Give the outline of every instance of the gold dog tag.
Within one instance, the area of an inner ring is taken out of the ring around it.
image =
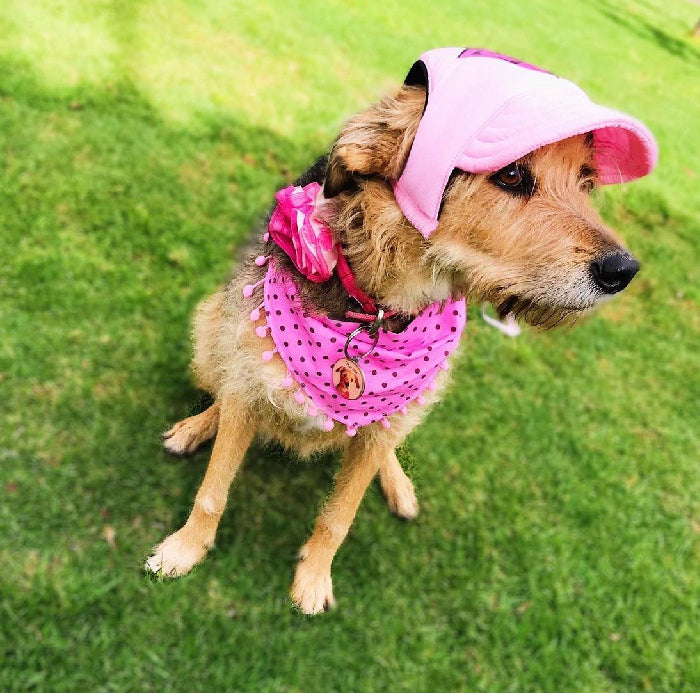
[[[351,400],[357,399],[363,394],[365,387],[365,380],[363,372],[356,362],[348,358],[344,358],[337,361],[332,368],[332,383],[337,391],[343,398]]]

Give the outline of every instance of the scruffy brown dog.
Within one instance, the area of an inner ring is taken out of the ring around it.
[[[430,304],[460,297],[491,302],[503,314],[513,312],[533,325],[548,328],[565,323],[627,286],[639,266],[593,208],[588,196],[598,177],[592,133],[579,134],[536,149],[496,172],[477,174],[455,170],[444,191],[437,228],[428,239],[420,234],[398,206],[392,185],[402,174],[426,105],[426,88],[420,84],[405,86],[352,119],[343,128],[328,157],[322,159],[296,183],[323,182],[324,195],[319,214],[340,243],[359,288],[393,313],[382,328],[397,334]],[[262,303],[262,287],[246,299],[241,289],[261,279],[256,257],[267,255],[293,278],[307,310],[341,320],[349,309],[357,307],[337,277],[315,284],[299,273],[274,241],[263,242],[259,231],[230,282],[201,304],[194,315],[194,375],[198,386],[214,395],[215,401],[205,412],[176,423],[165,435],[165,449],[178,455],[192,452],[205,441],[215,437],[211,459],[187,523],[157,546],[145,566],[168,577],[188,573],[212,548],[231,482],[255,436],[280,443],[304,457],[325,450],[342,450],[343,458],[332,495],[322,509],[312,535],[301,550],[290,598],[304,613],[319,613],[333,604],[331,563],[346,535],[365,491],[377,472],[391,512],[405,519],[415,518],[419,510],[414,488],[395,456],[395,449],[439,398],[449,372],[441,372],[437,387],[425,394],[427,401],[410,403],[405,413],[392,414],[389,428],[376,423],[362,427],[351,438],[338,423],[325,432],[294,398],[294,388],[282,385],[288,370],[278,354],[264,363],[260,354],[274,349],[272,338],[257,336],[249,315]]]

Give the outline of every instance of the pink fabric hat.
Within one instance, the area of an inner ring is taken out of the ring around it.
[[[628,182],[648,174],[657,163],[658,149],[652,134],[642,123],[624,113],[596,104],[575,84],[531,65],[482,49],[442,48],[423,53],[406,78],[407,85],[427,85],[427,102],[404,171],[393,187],[397,201],[410,222],[427,238],[437,228],[439,211],[448,178],[455,168],[472,173],[495,172],[539,147],[579,134],[593,132],[596,163],[601,184]]]

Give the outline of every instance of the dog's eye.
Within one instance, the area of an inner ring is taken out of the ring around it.
[[[522,181],[522,175],[518,165],[512,164],[495,173],[498,184],[508,188],[514,188],[519,186]]]
[[[533,195],[535,188],[535,181],[528,167],[523,164],[512,163],[498,171],[490,178],[492,182],[500,188],[514,195],[524,197],[529,197]]]

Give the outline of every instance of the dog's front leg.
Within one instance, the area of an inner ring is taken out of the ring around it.
[[[327,610],[334,604],[331,576],[331,566],[335,554],[348,532],[364,493],[383,463],[394,457],[393,444],[389,445],[372,437],[367,438],[359,435],[351,440],[345,451],[342,464],[336,479],[335,489],[316,521],[313,533],[300,552],[300,560],[297,566],[291,592],[292,601],[305,613],[314,614]]]
[[[185,574],[205,556],[208,549],[212,547],[219,521],[226,505],[228,490],[235,475],[256,432],[256,424],[247,406],[234,397],[228,396],[220,400],[218,431],[206,473],[198,492],[190,515],[184,526],[160,543],[146,563],[146,568],[172,577]]]

